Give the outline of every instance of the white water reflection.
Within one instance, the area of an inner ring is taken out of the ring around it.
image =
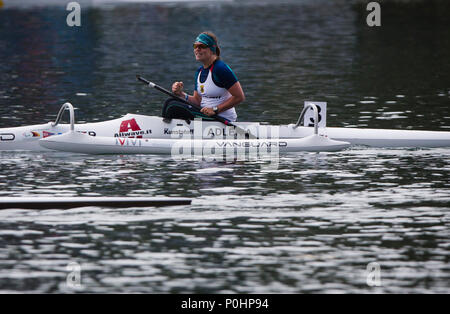
[[[450,201],[448,190],[449,150],[403,150],[361,149],[332,154],[311,154],[283,157],[280,172],[262,172],[252,163],[203,164],[199,173],[194,163],[176,164],[158,157],[146,156],[108,157],[95,161],[90,156],[67,158],[59,163],[49,155],[10,154],[5,158],[8,168],[1,168],[5,177],[10,177],[20,165],[30,159],[39,184],[58,186],[54,172],[37,172],[51,162],[54,170],[71,169],[61,183],[71,180],[63,189],[83,196],[93,185],[104,194],[156,195],[161,190],[154,187],[162,184],[168,192],[177,194],[180,188],[195,198],[191,206],[117,209],[90,207],[67,210],[5,210],[0,212],[1,235],[4,246],[0,251],[2,284],[0,290],[14,289],[37,292],[68,291],[61,282],[65,277],[63,267],[75,259],[83,268],[83,292],[241,292],[246,293],[285,292],[426,292],[431,285],[434,292],[448,292],[447,258],[449,231],[448,205]],[[27,179],[16,176],[3,191],[15,195],[39,195],[42,191],[35,185],[26,185]],[[366,285],[365,266],[374,260],[382,266],[383,286],[371,288]],[[101,176],[84,174],[115,173],[121,183],[113,186]],[[134,180],[119,179],[123,176],[134,175]],[[20,192],[14,186],[26,188]],[[31,283],[24,289],[22,283]]]

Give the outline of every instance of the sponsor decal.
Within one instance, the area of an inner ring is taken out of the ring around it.
[[[39,137],[41,136],[39,132],[35,131],[29,131],[31,132],[27,132],[23,133],[23,136],[26,138]]]
[[[142,146],[142,142],[140,139],[126,138],[116,138],[116,140],[115,145],[119,146],[136,147],[140,147]]]
[[[133,119],[127,120],[122,121],[120,127],[119,132],[114,134],[114,137],[120,137],[137,138],[141,138],[146,134],[152,134],[152,129],[142,130],[134,118]]]
[[[53,135],[54,135],[56,134],[51,132],[45,131],[43,131],[43,138],[49,137]]]
[[[42,136],[44,138],[55,135],[58,135],[62,134],[61,132],[55,133],[43,130],[40,130],[36,131],[32,131],[26,132],[22,134],[25,138],[38,138]]]
[[[186,134],[193,134],[194,132],[194,130],[193,129],[187,130],[186,129],[180,130],[170,130],[167,128],[164,129],[164,134],[170,135],[175,134],[175,135]]]
[[[87,134],[94,137],[96,136],[96,132],[92,131],[77,131],[78,133]]]
[[[14,141],[15,139],[15,135],[12,133],[0,133],[0,141]]]
[[[234,129],[216,128],[208,128],[207,136],[207,137],[222,136],[222,135],[229,136],[234,136],[236,132],[235,131]]]
[[[265,142],[255,142],[257,143],[251,142],[216,142],[217,145],[222,148],[231,147],[235,148],[236,147],[245,147],[243,148],[254,147],[260,148],[267,147],[287,147],[287,142],[281,141],[269,141]]]
[[[42,136],[44,138],[55,135],[59,135],[62,134],[61,132],[55,133],[43,130],[38,130],[40,131],[31,131],[23,133],[23,137],[28,138],[38,138]],[[90,135],[91,136],[96,136],[96,132],[92,131],[76,131],[76,132]]]

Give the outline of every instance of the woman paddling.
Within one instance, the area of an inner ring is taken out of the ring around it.
[[[207,117],[218,115],[232,121],[236,121],[237,115],[234,107],[245,100],[245,96],[241,86],[236,76],[229,66],[220,59],[220,49],[218,45],[217,38],[212,32],[202,32],[196,39],[194,43],[194,53],[196,60],[204,64],[197,70],[195,78],[196,80],[194,93],[192,96],[183,92],[183,82],[177,82],[173,83],[172,88],[173,93],[180,97],[182,97],[188,101],[201,107],[200,113]],[[165,109],[163,113],[170,111],[166,103]],[[195,112],[195,108],[190,108],[191,113]],[[199,116],[194,113],[193,116]]]

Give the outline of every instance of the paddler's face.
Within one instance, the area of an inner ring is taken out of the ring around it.
[[[201,61],[200,62],[209,60],[213,54],[213,53],[209,47],[204,44],[199,42],[195,42],[194,45],[194,54],[196,58],[197,61]]]

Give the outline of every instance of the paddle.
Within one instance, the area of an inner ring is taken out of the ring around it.
[[[149,81],[142,77],[136,74],[136,78],[140,81],[154,88],[159,91],[176,99],[181,102],[189,105],[199,110],[201,109],[201,107],[190,102],[178,96],[164,88],[154,83]],[[228,126],[234,127],[238,133],[240,133],[254,139],[257,137],[240,127],[236,125],[224,118],[218,115],[213,115],[212,118]]]

